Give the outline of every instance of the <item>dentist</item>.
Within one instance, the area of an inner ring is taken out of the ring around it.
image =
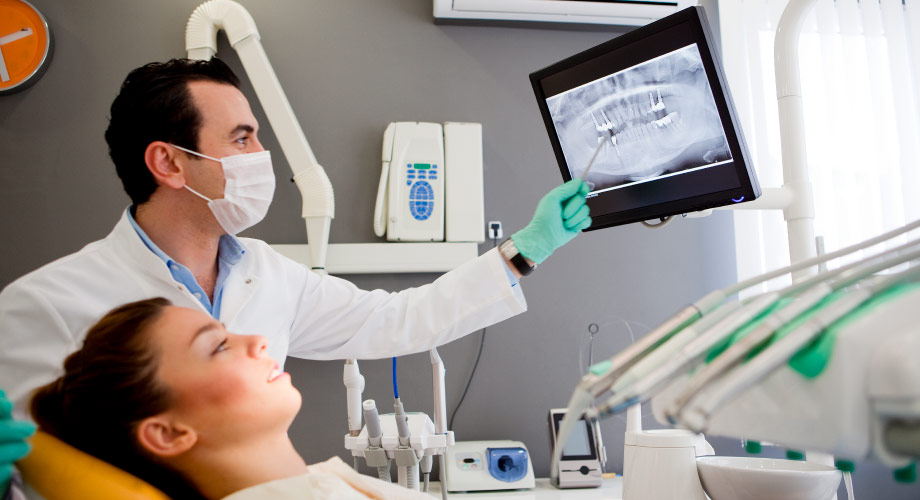
[[[230,331],[260,333],[269,339],[268,353],[282,366],[288,355],[310,359],[381,358],[427,350],[527,310],[518,280],[591,223],[585,201],[588,186],[577,180],[556,187],[540,201],[532,221],[503,244],[424,286],[395,293],[361,290],[343,279],[319,275],[273,251],[265,242],[235,235],[263,219],[273,196],[275,179],[269,154],[258,141],[259,126],[233,72],[221,60],[193,61],[183,59],[145,65],[129,74],[111,107],[110,122],[105,135],[116,170],[132,202],[108,236],[20,278],[0,292],[0,386],[10,399],[0,395],[0,498],[7,487],[11,462],[23,454],[22,437],[32,429],[12,417],[24,417],[31,391],[60,375],[64,358],[80,347],[87,328],[109,310],[124,303],[162,295],[178,306],[200,309],[225,324]],[[5,443],[13,443],[12,451],[4,452]],[[14,412],[3,411],[13,402]]]

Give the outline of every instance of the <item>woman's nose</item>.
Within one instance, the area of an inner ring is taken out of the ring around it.
[[[260,335],[251,335],[247,341],[249,354],[255,357],[263,355],[267,350],[267,339]]]

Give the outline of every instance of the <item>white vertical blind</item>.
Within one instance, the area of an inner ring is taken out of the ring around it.
[[[920,218],[920,66],[920,0],[818,0],[799,38],[808,165],[815,196],[815,234],[824,237],[827,251],[846,246]],[[788,0],[724,0],[719,4],[724,66],[762,187],[774,187],[782,185],[778,116],[773,64],[774,29]],[[779,211],[735,211],[739,280],[789,263],[785,224]]]

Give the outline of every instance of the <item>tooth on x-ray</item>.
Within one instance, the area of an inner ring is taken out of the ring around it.
[[[547,102],[566,160],[574,177],[579,176],[600,143],[610,139],[603,148],[606,154],[599,155],[588,177],[599,190],[731,159],[728,145],[698,48],[693,44],[562,93],[548,98]]]

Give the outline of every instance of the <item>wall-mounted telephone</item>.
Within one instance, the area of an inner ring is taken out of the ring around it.
[[[375,208],[374,229],[377,236],[386,235],[388,241],[484,241],[484,224],[482,164],[481,125],[474,123],[449,123],[395,122],[389,124],[384,133],[383,144],[382,169]]]

